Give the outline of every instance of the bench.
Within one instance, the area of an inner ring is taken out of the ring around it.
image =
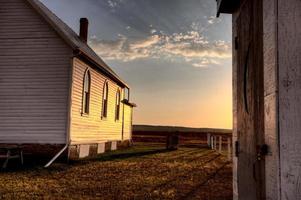
[[[20,159],[21,164],[23,165],[24,162],[23,157],[23,152],[22,147],[18,146],[0,146],[0,159],[5,159],[5,160],[2,166],[2,169],[5,169],[7,166],[10,159]]]

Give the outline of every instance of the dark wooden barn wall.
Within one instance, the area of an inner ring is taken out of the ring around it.
[[[266,0],[261,2],[263,3],[263,20],[261,24],[258,20],[257,27],[262,26],[263,36],[264,104],[264,108],[259,107],[258,111],[264,110],[264,141],[257,137],[257,143],[265,142],[269,147],[269,154],[265,157],[264,170],[265,178],[261,189],[265,194],[266,200],[290,200],[301,199],[301,110],[301,5],[301,0]],[[241,81],[239,68],[241,67],[239,55],[234,49],[233,54],[233,93],[234,97],[233,106],[234,119],[233,140],[240,140],[241,134],[240,128],[244,123],[240,113],[243,108],[241,98]],[[234,191],[234,199],[238,199],[238,190],[239,192],[239,199],[257,199],[254,196],[250,195],[252,184],[246,175],[253,170],[247,169],[246,174],[240,174],[240,171],[246,166],[238,164],[239,168],[237,170],[237,158],[234,157],[234,175],[233,179]],[[233,47],[235,47],[235,37],[239,35],[241,31],[246,28],[247,24],[239,26],[239,18],[240,14],[250,15],[242,7],[237,12],[233,14]],[[251,144],[254,139],[250,134],[247,139]],[[256,5],[257,0],[252,0],[253,5]],[[238,178],[241,176],[245,177],[242,179]],[[258,8],[256,12],[261,12]],[[243,160],[246,160],[247,154]],[[256,57],[253,57],[253,62]]]
[[[235,152],[233,154],[233,200],[237,200],[238,198],[238,193],[237,168],[237,164],[238,160],[235,154],[236,150],[235,145],[235,143],[238,139],[237,134],[237,120],[238,122],[237,113],[237,93],[238,95],[237,88],[237,54],[235,50],[236,49],[233,49],[232,62],[233,62],[232,73],[232,83],[233,89],[232,87],[233,95],[233,129],[232,138],[233,144],[232,146],[233,150],[231,151]],[[232,25],[233,35],[232,46],[235,47],[235,37],[237,36],[236,21],[237,15],[233,15],[233,21]]]
[[[277,93],[278,95],[277,80],[278,73],[277,52],[277,0],[264,0],[263,3],[263,28],[264,70],[264,95],[265,107],[264,111],[265,117],[264,124],[265,122],[265,142],[269,147],[269,154],[265,158],[265,170],[266,182],[265,187],[267,200],[278,200],[280,196],[279,163],[278,127],[277,122],[278,124],[278,111],[277,113],[278,106]]]
[[[239,143],[239,152],[238,159],[234,158],[234,199],[237,198],[247,200],[260,199],[264,194],[265,189],[264,176],[264,160],[257,161],[257,146],[264,143],[264,112],[263,69],[263,50],[262,5],[262,1],[256,0],[251,1],[244,1],[241,5],[240,9],[233,15],[233,39],[234,43],[233,48],[233,71],[234,111],[234,142],[236,139]]]
[[[281,149],[280,154],[281,184],[281,200],[292,200],[301,199],[301,0],[278,0],[278,31],[279,75],[279,122],[280,144]]]

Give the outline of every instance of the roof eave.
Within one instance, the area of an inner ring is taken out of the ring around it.
[[[119,78],[113,75],[102,66],[101,66],[96,62],[95,62],[93,58],[92,58],[83,51],[80,49],[76,49],[74,52],[74,56],[77,57],[84,57],[87,61],[95,66],[103,73],[114,81],[118,83],[122,86],[128,88],[130,88],[129,85]]]
[[[137,104],[130,102],[128,101],[130,100],[125,99],[121,101],[123,102],[121,103],[123,103],[129,106],[135,108],[133,107],[137,107]]]
[[[64,32],[63,34],[61,30],[56,23],[54,23],[52,19],[45,13],[43,11],[39,5],[38,6],[34,0],[26,0],[35,10],[36,11],[42,16],[59,35],[72,49],[76,49],[77,47],[72,42],[70,38],[66,37],[65,38]]]
[[[217,16],[218,18],[221,13],[230,14],[232,14],[237,10],[239,6],[241,1],[239,0],[216,0],[217,4]]]
[[[84,56],[88,60],[96,66],[105,74],[113,80],[120,84],[121,86],[129,88],[129,85],[128,85],[116,75],[113,71],[111,72],[109,67],[103,62],[99,62],[95,59],[90,56],[79,46],[75,45],[73,41],[68,37],[66,35],[61,29],[55,22],[55,21],[56,20],[51,18],[55,17],[59,20],[60,20],[57,16],[52,13],[51,12],[47,7],[38,0],[26,0],[47,22],[58,34],[69,46],[74,52],[81,52],[80,54]],[[45,13],[45,9],[47,13]],[[101,66],[104,65],[106,66]]]

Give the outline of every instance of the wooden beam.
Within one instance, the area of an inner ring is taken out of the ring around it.
[[[239,6],[241,1],[239,0],[217,0],[217,17],[219,17],[220,13],[224,13],[231,14],[235,12]]]

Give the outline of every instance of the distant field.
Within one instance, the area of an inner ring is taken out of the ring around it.
[[[226,129],[220,129],[198,128],[177,127],[167,126],[159,126],[139,125],[134,125],[133,128],[133,138],[134,142],[154,142],[165,143],[166,141],[166,136],[169,134],[173,133],[177,133],[179,134],[180,144],[184,145],[195,144],[202,145],[206,145],[207,143],[207,133],[209,133],[215,135],[219,135],[230,136],[230,138],[232,134],[232,130]],[[222,139],[226,140],[226,136]]]
[[[189,148],[183,147],[176,151],[166,151],[162,145],[154,144],[136,143],[136,145],[126,150],[107,153],[94,160],[89,160],[77,162],[69,165],[65,164],[54,164],[50,169],[44,169],[39,167],[16,170],[10,172],[0,173],[0,199],[106,199],[104,200],[116,199],[120,200],[133,199],[141,200],[148,199],[176,199],[191,200],[195,199],[210,200],[232,200],[232,170],[231,165],[224,156],[206,148]]]
[[[232,130],[228,129],[222,129],[204,128],[192,128],[186,127],[168,126],[161,126],[143,125],[133,125],[133,131],[138,131],[157,132],[183,132],[202,133],[209,133],[228,134],[232,134]]]

